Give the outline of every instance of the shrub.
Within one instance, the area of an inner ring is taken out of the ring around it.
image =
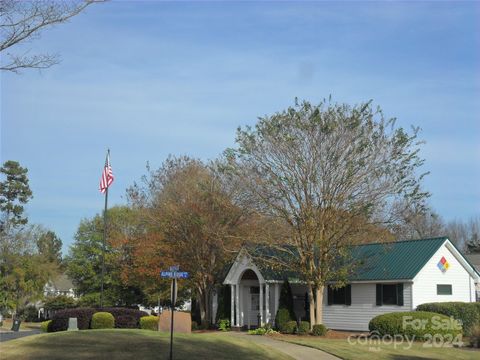
[[[149,315],[145,312],[137,309],[123,308],[105,308],[101,309],[87,308],[74,308],[72,309],[67,309],[56,311],[52,318],[52,326],[51,324],[52,331],[63,331],[68,329],[68,318],[77,318],[78,328],[81,330],[89,329],[93,313],[102,312],[107,312],[113,315],[115,322],[115,328],[140,328],[140,318]]]
[[[248,330],[247,333],[249,335],[265,335],[267,329],[260,327],[256,329]]]
[[[153,316],[149,315],[151,316],[145,316],[140,318],[140,328],[146,330],[150,330],[157,331],[158,329],[158,323],[159,319],[158,316]]]
[[[296,333],[300,335],[304,335],[309,333],[310,331],[310,323],[306,321],[301,321],[298,326]]]
[[[282,284],[281,290],[280,291],[279,304],[279,308],[283,308],[288,310],[289,312],[290,320],[296,320],[296,316],[294,310],[294,304],[293,295],[292,291],[291,286],[288,280],[285,280]]]
[[[230,329],[230,321],[227,319],[221,319],[218,324],[218,329],[222,331],[229,331]]]
[[[455,302],[439,302],[435,303],[427,303],[419,305],[416,310],[419,311],[424,311],[437,313],[452,317],[462,322],[465,333],[469,334],[472,327],[480,322],[480,307],[477,303]]]
[[[68,309],[60,310],[56,311],[52,318],[52,322],[50,328],[52,332],[60,331],[64,331],[68,329],[68,318],[77,318],[77,325],[79,330],[85,330],[90,328],[90,323],[92,316],[96,311],[95,309],[91,308],[74,308],[72,309]]]
[[[279,308],[279,309],[276,316],[275,323],[277,329],[281,332],[285,332],[285,327],[288,322],[293,320],[290,315],[290,313],[288,309],[284,308]]]
[[[478,324],[473,326],[472,326],[470,330],[470,340],[471,346],[475,347],[476,348],[480,348],[480,324]]]
[[[450,335],[454,337],[462,333],[461,325],[457,323],[452,324],[452,319],[444,315],[431,312],[414,311],[412,312],[397,312],[380,315],[373,318],[369,323],[369,330],[381,336],[388,335],[392,336],[397,335],[401,335],[407,338],[414,338],[417,340],[425,339],[426,334],[433,336],[437,334],[441,336]],[[423,326],[414,326],[423,322]]]
[[[123,308],[107,307],[97,311],[105,311],[110,313],[114,316],[115,320],[115,328],[140,328],[140,318],[148,315],[148,313],[141,311],[137,309]]]
[[[289,321],[285,324],[284,328],[284,332],[283,330],[282,333],[289,334],[293,334],[295,333],[297,328],[297,324],[296,321]]]
[[[275,330],[273,330],[270,326],[266,326],[264,327],[260,327],[256,329],[252,330],[248,330],[247,334],[250,335],[265,335],[277,333]]]
[[[191,330],[194,331],[199,330],[199,329],[198,325],[196,321],[192,321],[191,324]]]
[[[130,315],[119,315],[114,319],[116,319],[115,326],[117,328],[128,328],[126,329],[138,328],[139,326],[137,322],[136,318]]]
[[[313,325],[312,331],[312,335],[317,336],[322,336],[326,335],[328,330],[325,325],[321,324],[315,324],[317,325]]]
[[[98,312],[93,314],[91,322],[91,328],[94,329],[109,329],[114,328],[115,322],[113,315],[107,312]]]
[[[43,332],[49,332],[49,325],[50,325],[52,321],[50,320],[46,320],[48,321],[43,321],[40,325],[40,330]]]

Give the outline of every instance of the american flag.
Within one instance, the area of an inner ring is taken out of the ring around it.
[[[113,183],[114,179],[109,157],[109,153],[108,151],[104,168],[102,174],[100,182],[100,187],[99,189],[101,193],[105,193],[110,185]]]

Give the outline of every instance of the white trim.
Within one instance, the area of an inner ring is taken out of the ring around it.
[[[269,285],[267,282],[265,285],[265,321],[267,324],[270,323],[269,303],[270,299],[269,294]]]
[[[264,322],[264,316],[263,311],[264,313],[263,302],[263,284],[260,284],[259,289],[259,304],[260,322],[260,326],[263,326]]]
[[[480,280],[480,277],[475,268],[470,265],[466,260],[465,258],[456,248],[450,241],[448,238],[443,245],[445,245],[453,254],[465,269],[470,275],[470,276],[478,281]]]

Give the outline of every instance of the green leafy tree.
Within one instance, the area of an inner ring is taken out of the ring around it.
[[[104,224],[102,216],[97,215],[92,218],[82,220],[75,235],[75,242],[70,248],[69,254],[65,259],[67,275],[73,280],[80,295],[85,298],[85,302],[91,302],[98,298],[101,288],[101,260]],[[124,237],[132,236],[135,226],[132,221],[133,215],[132,211],[126,207],[113,207],[107,211],[108,221],[107,241],[105,259],[104,294],[104,305],[129,305],[141,303],[145,300],[145,295],[140,287],[130,284],[126,284],[121,278],[122,264],[125,258],[126,249],[112,246],[112,241],[118,237]]]
[[[3,179],[0,183],[0,209],[1,213],[0,224],[0,307],[8,310],[13,309],[17,312],[30,301],[41,298],[43,288],[49,277],[55,271],[55,267],[48,263],[36,252],[35,242],[43,231],[37,226],[26,226],[28,219],[24,214],[24,206],[32,197],[32,192],[29,186],[28,170],[15,161],[6,161],[0,169],[0,174]]]
[[[2,214],[2,218],[0,220],[0,232],[7,233],[10,229],[27,224],[28,220],[24,215],[24,206],[32,197],[32,192],[29,186],[29,181],[27,175],[28,169],[22,167],[18,162],[9,160],[4,163],[0,170],[0,175],[6,179],[0,183],[0,210]]]
[[[44,257],[46,261],[53,263],[60,264],[62,259],[61,258],[61,254],[62,242],[60,238],[52,231],[47,231],[38,238],[37,243],[38,251],[40,255]]]
[[[401,200],[421,207],[428,193],[421,191],[421,182],[424,175],[419,170],[424,161],[418,156],[421,143],[417,138],[418,128],[409,132],[395,125],[395,119],[385,119],[380,109],[374,110],[370,102],[352,106],[324,101],[317,105],[297,101],[294,106],[270,116],[261,117],[255,127],[240,128],[237,133],[237,148],[225,151],[227,163],[226,168],[243,188],[245,203],[263,215],[282,222],[289,228],[289,238],[278,250],[290,253],[292,259],[298,259],[289,265],[301,275],[308,287],[311,326],[322,323],[323,317],[322,311],[324,288],[329,281],[346,282],[350,273],[354,270],[350,253],[351,245],[367,240],[378,226],[388,227],[398,221],[392,209]]]

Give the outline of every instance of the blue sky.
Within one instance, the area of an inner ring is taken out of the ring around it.
[[[97,189],[107,146],[111,149],[111,160],[116,179],[110,190],[111,205],[124,203],[124,190],[144,173],[146,161],[157,168],[169,154],[188,154],[205,159],[214,158],[227,147],[234,145],[235,131],[239,125],[254,124],[258,116],[274,113],[291,105],[296,97],[316,102],[331,94],[336,101],[354,104],[371,99],[402,126],[420,126],[426,143],[421,152],[426,159],[425,171],[431,171],[425,182],[425,188],[432,192],[431,206],[447,220],[464,219],[480,214],[480,46],[479,3],[471,2],[193,2],[112,2],[92,6],[68,23],[43,32],[43,37],[18,49],[61,53],[62,63],[45,71],[25,71],[20,75],[2,73],[1,78],[1,160],[13,159],[28,167],[34,198],[27,207],[30,223],[40,223],[58,233],[68,249],[80,220],[102,211],[103,198]]]

